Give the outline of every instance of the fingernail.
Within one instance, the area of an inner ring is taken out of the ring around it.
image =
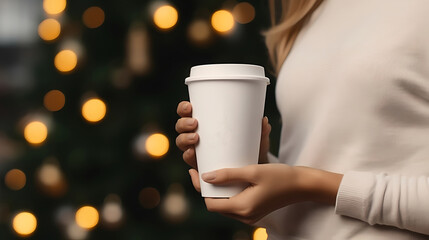
[[[215,179],[216,177],[216,176],[215,172],[209,172],[207,173],[203,173],[202,175],[202,179],[207,182],[207,181],[211,181]]]
[[[189,135],[188,134],[188,139],[191,140],[192,140],[196,138],[196,133],[194,133]]]
[[[184,103],[183,106],[182,110],[183,109],[185,111],[186,111],[188,107],[188,103]]]
[[[193,125],[195,121],[195,119],[191,118],[187,119],[186,119],[185,123],[188,125]]]

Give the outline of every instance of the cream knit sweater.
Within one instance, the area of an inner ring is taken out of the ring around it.
[[[300,33],[277,79],[276,88],[277,104],[282,117],[282,128],[279,155],[276,161],[293,165],[308,166],[345,174],[338,193],[336,206],[332,207],[310,203],[296,204],[276,211],[264,218],[259,224],[267,228],[270,239],[389,239],[429,239],[429,221],[429,0],[326,0],[314,13],[310,21]]]

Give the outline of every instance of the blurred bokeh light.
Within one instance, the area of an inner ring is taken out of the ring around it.
[[[192,42],[201,45],[208,43],[212,35],[212,31],[211,30],[210,25],[207,21],[199,19],[194,21],[189,25],[188,30],[188,35]]]
[[[96,28],[100,27],[103,23],[105,19],[105,14],[103,10],[100,7],[94,6],[93,7],[89,7],[89,8],[85,10],[82,16],[82,20],[85,26],[89,28]]]
[[[58,14],[62,13],[65,9],[67,4],[66,0],[43,0],[43,8],[47,14],[55,15]]]
[[[234,25],[234,19],[232,13],[226,10],[218,10],[212,14],[211,21],[212,26],[217,32],[222,33],[227,33],[231,31],[233,29]]]
[[[151,66],[151,63],[149,51],[150,50],[149,43],[149,37],[147,31],[143,26],[138,25],[131,27],[129,32],[127,40],[127,64],[129,69],[131,73],[138,75],[142,75],[148,72]]]
[[[43,143],[46,139],[48,134],[48,130],[46,125],[43,123],[39,121],[33,121],[26,125],[24,131],[24,136],[27,141],[31,144],[36,145]]]
[[[46,41],[51,41],[57,39],[61,32],[61,26],[59,22],[55,19],[51,18],[47,19],[46,19],[39,24],[38,31],[40,38]]]
[[[119,196],[115,194],[109,194],[105,199],[104,205],[103,206],[101,210],[101,216],[104,223],[110,226],[116,226],[122,221],[124,213],[121,204],[121,200]]]
[[[72,223],[66,227],[66,232],[68,239],[73,240],[83,240],[87,238],[88,234],[88,230],[79,226],[78,224],[74,223]]]
[[[106,114],[106,105],[101,99],[95,98],[93,98],[88,100],[83,104],[82,109],[82,116],[89,122],[93,122],[93,123],[101,121],[105,116]]]
[[[26,176],[24,172],[18,169],[13,169],[9,171],[8,171],[5,176],[5,184],[9,189],[14,190],[19,190],[23,188],[25,186],[26,182]]]
[[[77,62],[77,57],[76,53],[71,50],[62,50],[55,56],[54,63],[55,66],[60,72],[67,73],[71,71],[76,68]]]
[[[163,202],[162,210],[165,218],[171,222],[181,222],[185,220],[188,216],[189,212],[189,206],[184,194],[183,186],[177,183],[173,183],[169,188],[166,196]]]
[[[167,153],[169,149],[169,141],[167,137],[163,134],[160,133],[156,133],[151,135],[146,139],[145,146],[145,148],[147,152],[150,156],[158,158],[161,157]]]
[[[44,103],[45,108],[50,111],[57,111],[61,110],[64,106],[65,102],[65,96],[61,91],[57,90],[52,90],[45,94],[43,103]]]
[[[75,219],[77,224],[77,225],[83,228],[88,229],[94,228],[98,223],[99,221],[99,214],[97,210],[94,207],[90,206],[84,206],[80,208],[76,211]]]
[[[28,212],[21,212],[14,216],[12,223],[12,226],[16,233],[22,236],[27,236],[31,234],[36,230],[37,226],[37,220],[35,216],[32,213]]]
[[[48,162],[43,164],[38,170],[36,174],[37,179],[39,186],[43,192],[50,196],[54,197],[58,197],[64,195],[67,189],[67,184],[62,172],[57,164]]]
[[[265,228],[256,228],[254,231],[253,236],[253,240],[266,240],[268,239],[268,235]]]
[[[178,13],[176,9],[172,6],[170,5],[163,5],[158,8],[154,13],[153,20],[155,24],[158,28],[166,30],[171,28],[175,26],[178,20]]]
[[[250,3],[246,2],[240,2],[234,7],[232,13],[236,22],[243,24],[246,24],[254,20],[255,16],[255,8]]]

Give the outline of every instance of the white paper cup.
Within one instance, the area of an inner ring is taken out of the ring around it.
[[[201,180],[201,174],[223,168],[237,168],[258,163],[262,122],[265,102],[266,88],[269,83],[269,79],[265,77],[264,68],[256,65],[242,64],[210,64],[191,67],[190,76],[184,80],[188,87],[190,100],[193,110],[193,116],[198,122],[198,127],[196,131],[199,135],[199,142],[196,146],[197,165],[200,176],[201,192],[203,197],[227,198],[235,195],[242,191],[246,186],[240,185],[212,185]]]

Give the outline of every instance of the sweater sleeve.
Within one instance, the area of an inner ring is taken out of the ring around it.
[[[413,176],[389,175],[384,173],[376,174],[368,172],[362,172],[352,171],[345,174],[339,188],[335,210],[337,214],[352,217],[367,222],[372,225],[376,224],[393,226],[424,234],[429,234],[429,176]]]

